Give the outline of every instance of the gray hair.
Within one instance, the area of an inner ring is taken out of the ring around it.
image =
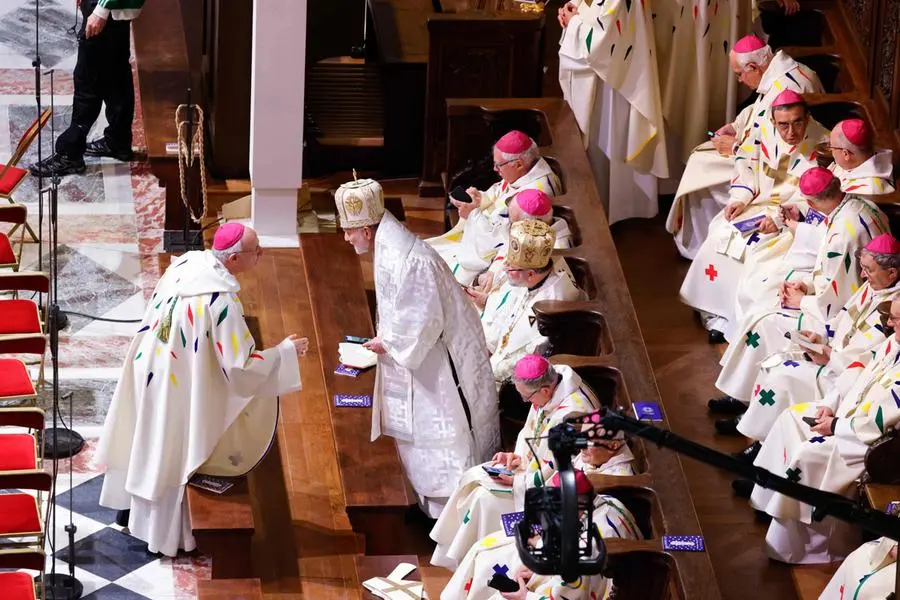
[[[757,50],[744,53],[734,52],[737,64],[745,71],[750,64],[754,64],[760,67],[767,67],[773,57],[773,53],[770,47],[767,45]]]
[[[221,250],[212,249],[211,251],[213,254],[219,261],[224,264],[228,258],[232,255],[238,254],[242,252],[242,240],[238,240],[235,244],[228,248]]]
[[[840,127],[835,127],[835,131],[838,135],[840,147],[846,149],[865,160],[866,160],[875,154],[874,147],[871,143],[866,147],[858,146],[852,143],[844,134]]]
[[[882,253],[877,253],[861,247],[860,254],[865,253],[872,257],[872,258],[878,266],[884,269],[895,269],[900,275],[900,254]]]
[[[498,150],[504,162],[517,160],[521,160],[526,170],[530,170],[538,160],[540,156],[537,144],[532,140],[529,148],[523,152],[518,154],[510,153],[506,153]]]
[[[824,189],[819,194],[814,194],[811,198],[819,202],[823,202],[833,198],[843,197],[843,193],[841,189],[841,182],[838,177],[834,177]]]
[[[558,377],[558,373],[552,364],[549,364],[547,370],[540,377],[532,379],[521,379],[513,375],[512,379],[514,383],[522,383],[529,392],[534,392],[545,386],[551,386],[555,384]]]

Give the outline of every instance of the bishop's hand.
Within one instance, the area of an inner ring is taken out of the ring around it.
[[[293,345],[298,358],[304,357],[308,351],[309,346],[309,342],[308,338],[304,337],[301,338],[294,334],[287,337],[287,339],[291,341]]]
[[[383,343],[378,336],[368,341],[363,344],[363,347],[379,355],[386,354],[387,350]]]
[[[743,202],[731,202],[725,207],[724,212],[724,216],[727,221],[731,221],[742,213],[746,207]]]
[[[786,15],[792,15],[797,13],[800,9],[800,4],[799,0],[777,0],[778,5],[783,9]]]

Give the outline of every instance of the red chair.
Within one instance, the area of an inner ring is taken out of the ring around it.
[[[39,573],[37,582],[30,575],[21,571],[0,573],[0,588],[3,600],[34,600],[38,598],[46,598],[43,579],[46,559],[42,550],[35,548],[21,548],[17,549],[0,549],[0,569],[25,569]]]
[[[0,357],[0,401],[36,405],[37,399],[37,392],[26,365],[21,359]]]
[[[10,268],[14,271],[18,271],[21,261],[22,252],[24,244],[24,235],[26,230],[22,228],[17,241],[17,249],[15,249],[12,240],[12,229],[10,234],[0,232],[0,268]],[[27,207],[22,204],[13,204],[9,206],[0,206],[0,223],[10,223],[17,226],[27,225]]]
[[[44,302],[44,308],[42,312],[38,303],[31,299],[0,299],[0,336],[37,334],[44,333],[44,323],[46,323],[48,302]],[[17,294],[20,291],[30,291],[49,295],[50,287],[49,275],[44,272],[31,271],[24,272],[0,273],[0,291],[11,291]]]
[[[12,427],[28,430],[23,432],[0,432],[0,489],[23,489],[49,491],[51,483],[51,476],[43,467],[43,444],[38,443],[37,437],[43,432],[45,415],[42,409],[35,407],[0,408],[0,427]],[[4,531],[10,528],[10,523],[3,523],[5,517],[4,510],[0,509],[0,537],[5,536]],[[0,494],[0,502],[7,495]]]
[[[41,334],[24,336],[0,336],[0,359],[11,360],[24,364],[18,357],[11,358],[3,355],[34,355],[39,357],[31,362],[41,365],[38,380],[38,385],[43,386],[43,367],[47,344],[47,337]],[[10,393],[10,400],[21,398],[26,401],[27,392],[34,390],[34,385],[28,386],[22,378],[22,374],[19,365],[4,363],[8,365],[6,371],[0,370],[0,376],[9,375],[13,381],[0,381],[0,387]],[[0,399],[8,399],[1,395]],[[25,376],[29,376],[26,370]]]
[[[52,116],[51,108],[45,108],[36,119],[25,131],[19,141],[7,164],[0,164],[0,198],[6,198],[10,203],[14,203],[12,195],[28,173],[28,170],[17,166],[37,136],[39,131],[45,126]],[[32,240],[37,243],[38,238],[33,230],[26,222],[24,226]],[[13,234],[18,227],[18,224],[9,231],[9,235]]]

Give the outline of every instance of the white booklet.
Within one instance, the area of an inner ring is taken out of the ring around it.
[[[789,336],[792,341],[803,348],[807,349],[819,354],[823,352],[825,346],[822,344],[812,342],[811,340],[799,331],[790,331]]]
[[[370,368],[377,363],[377,354],[365,348],[360,344],[343,342],[339,344],[339,358],[341,363],[347,366],[362,369]]]

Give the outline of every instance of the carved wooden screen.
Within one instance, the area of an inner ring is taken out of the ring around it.
[[[896,67],[900,59],[900,45],[897,38],[900,33],[900,0],[841,0],[850,25],[855,32],[862,56],[865,62],[867,78],[870,85],[869,92],[876,99],[880,98],[885,101],[891,124],[896,129],[900,128],[900,68]]]

